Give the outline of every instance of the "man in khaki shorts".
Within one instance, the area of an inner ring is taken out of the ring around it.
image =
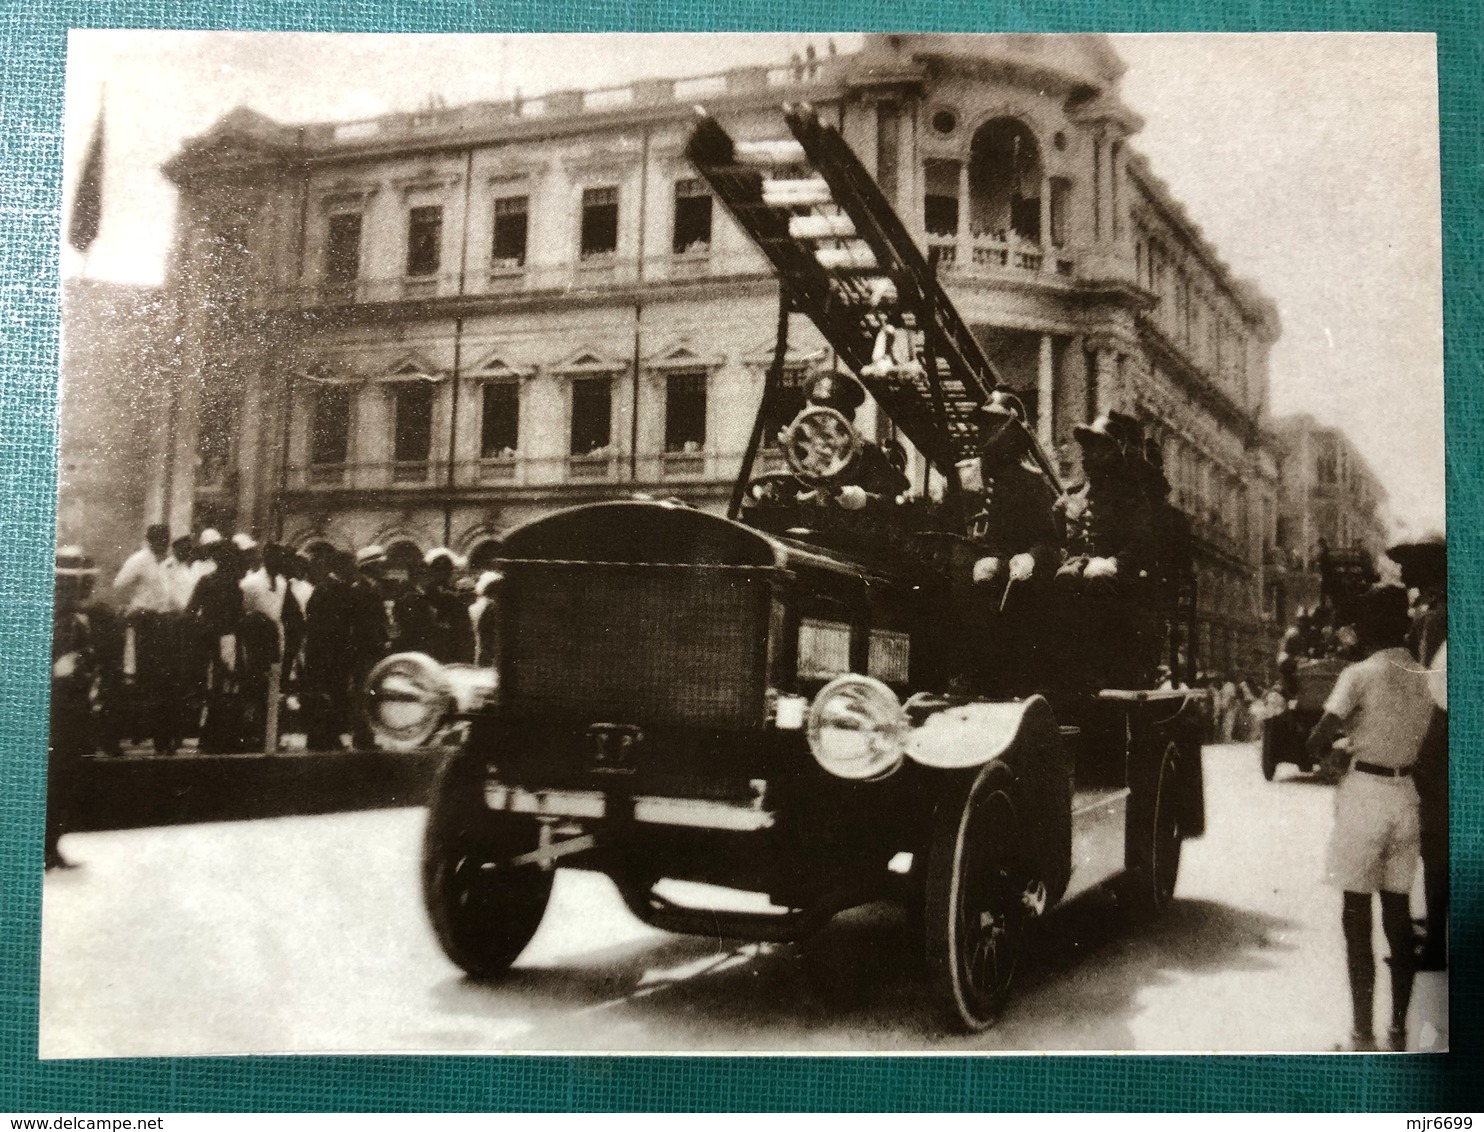
[[[1409,623],[1406,591],[1394,586],[1376,586],[1362,600],[1356,629],[1367,658],[1348,666],[1341,673],[1308,742],[1311,755],[1324,760],[1323,774],[1337,779],[1334,825],[1328,852],[1327,881],[1343,890],[1342,919],[1353,1008],[1353,1030],[1348,1049],[1376,1050],[1373,1026],[1375,963],[1372,947],[1372,893],[1380,893],[1383,929],[1388,942],[1392,1004],[1388,1048],[1406,1049],[1406,1021],[1414,974],[1413,933],[1408,901],[1419,863],[1419,800],[1412,773],[1433,710],[1425,670],[1405,647]],[[1349,737],[1348,752],[1334,752],[1333,743],[1342,732]]]

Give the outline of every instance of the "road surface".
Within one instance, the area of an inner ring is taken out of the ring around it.
[[[506,980],[470,982],[441,954],[424,918],[417,885],[421,808],[70,835],[62,847],[81,867],[48,875],[44,887],[40,1054],[46,1058],[295,1052],[702,1051],[1294,1051],[1331,1049],[1350,1029],[1337,894],[1318,883],[1332,792],[1297,776],[1264,783],[1251,745],[1207,747],[1208,833],[1187,846],[1175,904],[1159,923],[1131,925],[1105,893],[1056,910],[1002,1023],[984,1035],[964,1036],[940,1028],[920,969],[900,957],[920,949],[890,909],[869,909],[841,918],[811,954],[794,947],[668,935],[635,921],[600,875],[560,872],[551,906],[535,940]],[[1420,975],[1413,1007],[1412,1042],[1417,1049],[1447,1048],[1446,975]],[[1384,972],[1377,1007],[1387,1010]]]

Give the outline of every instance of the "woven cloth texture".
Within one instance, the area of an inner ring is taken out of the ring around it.
[[[6,0],[0,24],[0,258],[0,491],[0,951],[0,1111],[793,1110],[1381,1110],[1441,1112],[1478,1109],[1478,1077],[1463,1066],[1480,1048],[1479,967],[1484,948],[1480,700],[1456,691],[1479,687],[1481,464],[1481,253],[1484,249],[1478,202],[1484,80],[1484,7],[1452,0],[970,0],[903,6],[875,0],[599,0],[573,6],[514,0],[498,6],[457,0],[292,0],[29,4]],[[54,516],[63,78],[68,27],[231,28],[370,32],[632,30],[1253,31],[1276,30],[1435,31],[1439,39],[1445,245],[1448,493],[1455,649],[1452,707],[1455,966],[1452,983],[1452,1055],[1406,1059],[1061,1057],[965,1058],[485,1058],[339,1057],[38,1062],[36,1052],[48,646]]]

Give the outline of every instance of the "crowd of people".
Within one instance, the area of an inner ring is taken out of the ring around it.
[[[309,750],[370,746],[371,737],[356,701],[370,669],[390,652],[421,651],[444,663],[475,663],[493,652],[494,621],[491,604],[497,571],[471,576],[464,558],[446,547],[427,551],[419,571],[391,570],[385,550],[374,544],[352,552],[317,542],[307,554],[239,532],[228,539],[211,529],[172,540],[166,526],[150,525],[142,546],[126,560],[113,581],[111,604],[96,599],[96,571],[76,547],[58,552],[58,646],[73,657],[67,677],[71,689],[87,685],[89,734],[73,740],[105,755],[119,754],[128,740],[150,743],[157,754],[172,754],[189,742],[206,754],[265,750],[279,734],[302,732]]]

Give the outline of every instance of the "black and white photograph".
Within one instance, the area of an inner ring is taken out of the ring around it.
[[[66,74],[58,498],[38,1046],[41,1059],[267,1054],[1444,1052],[1448,1049],[1448,758],[1441,231],[1436,43],[1432,34],[340,34],[89,30],[70,33]]]

